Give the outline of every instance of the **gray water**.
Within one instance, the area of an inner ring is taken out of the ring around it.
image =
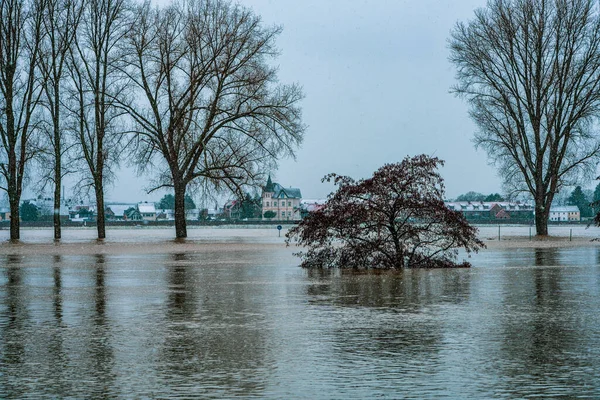
[[[342,274],[338,272],[308,272],[299,268],[289,249],[258,249],[252,252],[211,252],[202,254],[126,255],[0,256],[0,398],[303,398],[478,398],[563,397],[600,398],[600,250],[595,248],[563,249],[488,250],[472,258],[472,269],[408,271],[396,274]]]

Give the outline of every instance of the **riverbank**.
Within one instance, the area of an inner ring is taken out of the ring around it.
[[[57,242],[52,239],[53,230],[46,228],[31,228],[22,230],[21,239],[18,243],[10,243],[9,232],[4,230],[0,231],[0,254],[41,254],[55,255],[64,254],[133,254],[199,253],[217,250],[224,252],[247,252],[259,247],[263,248],[286,249],[285,239],[286,227],[279,232],[275,226],[246,227],[232,226],[220,226],[218,227],[194,227],[188,229],[188,237],[184,240],[174,240],[174,228],[160,227],[112,228],[107,230],[107,238],[100,241],[96,239],[96,230],[92,228],[71,228],[63,229],[63,238]],[[559,248],[592,247],[600,246],[600,228],[579,225],[551,227],[549,237],[537,238],[531,234],[528,226],[488,226],[479,226],[479,236],[489,249],[532,248]],[[290,246],[286,248],[291,253],[298,249],[294,246]]]

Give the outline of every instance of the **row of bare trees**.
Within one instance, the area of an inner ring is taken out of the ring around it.
[[[52,186],[55,202],[54,237],[59,240],[61,233],[59,213],[63,178],[69,173],[85,170],[80,186],[94,192],[98,213],[98,238],[104,238],[104,188],[112,179],[121,158],[127,155],[142,172],[150,170],[156,178],[150,190],[171,186],[175,194],[176,237],[186,237],[184,202],[185,192],[195,187],[210,191],[235,190],[261,182],[266,167],[271,167],[279,157],[291,155],[302,140],[304,131],[299,103],[303,96],[299,85],[283,85],[278,82],[276,68],[269,64],[278,53],[275,43],[281,27],[265,27],[251,10],[220,0],[186,0],[161,8],[125,0],[0,0],[0,164],[3,190],[8,193],[11,215],[18,217],[20,198],[34,161],[38,160],[44,183]],[[19,239],[19,219],[11,218],[11,239]]]

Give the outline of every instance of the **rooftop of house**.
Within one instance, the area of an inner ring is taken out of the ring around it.
[[[154,203],[139,203],[138,205],[138,209],[140,213],[155,213],[156,211]]]
[[[508,211],[529,211],[534,209],[530,204],[525,203],[513,202],[445,202],[446,206],[451,209],[459,211],[487,211],[491,210],[496,206]]]
[[[275,198],[280,198],[301,199],[302,197],[301,192],[299,188],[291,188],[293,187],[286,188],[279,184],[272,181],[269,175],[267,183],[263,189],[264,192],[269,192],[274,193],[272,197]]]
[[[120,204],[114,203],[116,204],[107,204],[106,207],[111,209],[115,216],[123,216],[126,210],[133,207],[135,208],[137,204],[133,204],[119,203]]]
[[[271,187],[273,189],[269,192],[273,192],[273,198],[280,198],[301,199],[302,197],[301,192],[299,188],[291,188],[293,187],[285,188],[277,183],[273,183]],[[267,191],[267,187],[265,187],[265,191]]]
[[[576,206],[553,206],[550,208],[550,212],[580,212],[579,208]]]

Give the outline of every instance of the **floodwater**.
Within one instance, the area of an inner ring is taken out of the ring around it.
[[[600,398],[600,247],[487,250],[470,258],[474,268],[450,270],[418,270],[392,274],[353,274],[301,270],[290,248],[257,245],[255,250],[205,251],[201,253],[178,253],[176,244],[167,254],[0,255],[0,398],[261,398],[274,399],[293,398],[356,399],[375,398],[514,398],[531,397]]]

